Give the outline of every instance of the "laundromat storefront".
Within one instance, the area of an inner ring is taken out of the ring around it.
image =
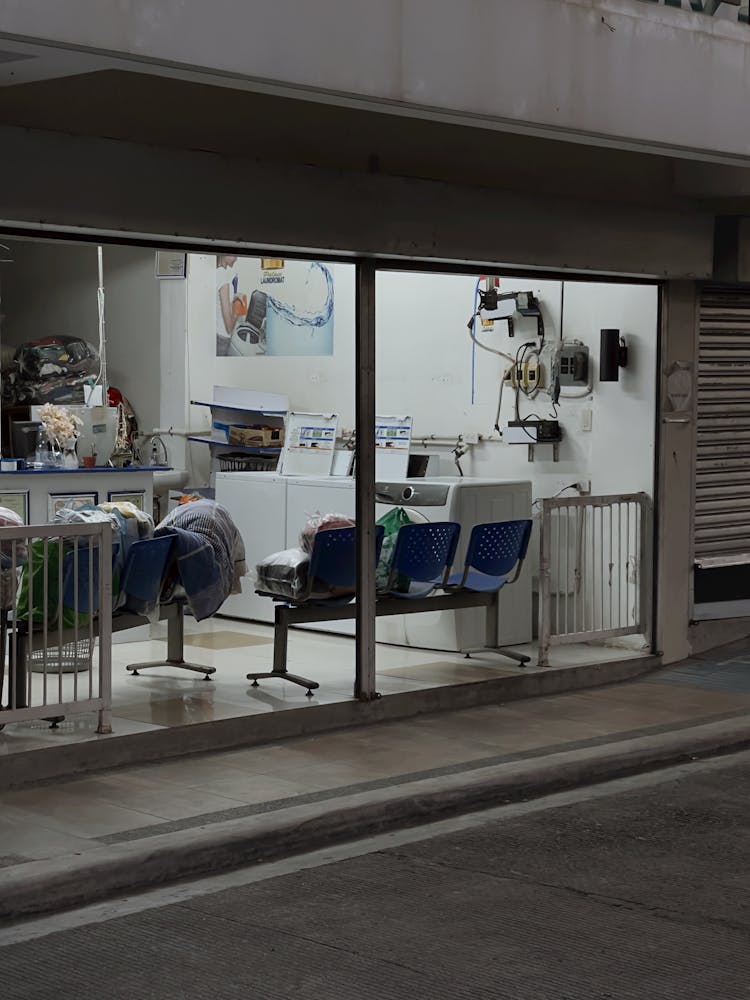
[[[85,308],[102,300],[111,383],[135,409],[134,464],[152,479],[156,521],[179,516],[180,497],[224,507],[243,542],[250,574],[208,619],[192,619],[190,592],[176,620],[155,625],[113,617],[112,720],[114,734],[133,736],[157,728],[167,746],[185,724],[214,721],[220,740],[263,740],[313,726],[309,711],[320,707],[320,727],[423,710],[426,690],[434,708],[473,703],[557,684],[563,671],[571,687],[591,682],[593,664],[608,664],[608,679],[635,675],[652,665],[650,620],[656,359],[660,294],[657,284],[530,274],[506,268],[401,269],[329,259],[158,250],[153,246],[103,244],[101,276],[95,244],[20,238],[5,236],[3,341],[17,352],[32,349],[34,320],[21,293],[30,276],[65,253],[69,277],[51,282],[46,295],[70,309],[76,329],[88,342]],[[11,750],[75,744],[97,716],[69,712],[51,733],[38,723],[50,713],[35,703],[39,679],[32,667],[25,675],[36,717],[8,723],[1,737]],[[272,594],[280,565],[288,571],[278,594],[296,605],[275,624]],[[35,422],[30,413],[8,413],[7,462],[17,461],[15,424]],[[39,472],[15,470],[12,493],[25,474],[32,494],[54,492]],[[333,570],[321,542],[336,536],[343,546]],[[70,271],[89,292],[77,304],[71,294]],[[342,604],[348,586],[373,599]],[[360,377],[355,391],[354,373],[374,370],[375,385]],[[356,559],[357,537],[371,557]],[[76,670],[62,678],[63,686],[76,683]],[[94,651],[89,666],[96,674],[101,661]],[[497,559],[512,560],[498,573]]]

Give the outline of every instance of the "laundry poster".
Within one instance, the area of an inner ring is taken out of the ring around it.
[[[291,357],[314,356],[331,356],[333,352],[334,290],[333,274],[324,263],[273,258],[254,258],[229,255],[216,255],[216,356],[249,357],[262,355]]]

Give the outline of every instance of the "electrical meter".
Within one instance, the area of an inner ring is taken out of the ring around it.
[[[559,353],[559,382],[561,386],[587,386],[589,382],[589,349],[586,345],[575,342],[566,342],[561,347]]]

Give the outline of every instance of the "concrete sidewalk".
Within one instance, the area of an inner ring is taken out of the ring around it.
[[[750,745],[750,647],[744,646],[682,664],[639,681],[584,692],[491,706],[354,729],[238,751],[204,755],[0,793],[0,919],[86,902],[104,895],[157,882],[307,850],[338,839],[348,839],[578,785]]]

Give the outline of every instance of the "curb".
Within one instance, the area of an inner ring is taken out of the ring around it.
[[[282,711],[158,729],[126,735],[115,734],[77,743],[59,745],[7,754],[0,769],[0,790],[120,767],[259,745],[270,742],[390,721],[398,721],[423,715],[581,690],[632,680],[652,672],[660,666],[660,656],[650,655],[572,667],[554,667],[474,682],[385,695],[376,701],[362,702],[353,699],[323,704],[313,704]]]
[[[667,733],[625,740],[598,747],[581,749],[476,769],[377,790],[174,832],[49,860],[31,862],[0,871],[0,922],[87,905],[121,893],[151,888],[185,878],[211,875],[250,864],[274,861],[340,843],[577,788],[721,754],[750,748],[750,716]]]

